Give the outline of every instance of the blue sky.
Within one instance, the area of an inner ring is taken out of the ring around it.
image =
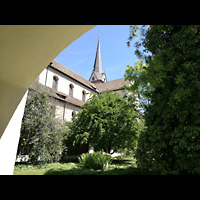
[[[98,25],[83,35],[75,41],[60,53],[55,59],[57,61],[68,68],[72,70],[83,77],[88,80],[92,72],[93,67],[96,53],[98,40],[98,35],[100,31],[100,44],[102,64],[103,70],[105,70],[107,78],[107,81],[118,79],[124,77],[124,73],[127,65],[131,65],[134,66],[136,61],[138,60],[134,53],[135,48],[132,46],[128,48],[126,43],[129,36],[130,25]]]

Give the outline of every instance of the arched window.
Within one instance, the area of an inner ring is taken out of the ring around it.
[[[86,101],[86,91],[84,89],[82,92],[82,101],[86,102],[84,101]]]
[[[59,78],[57,76],[53,76],[53,81],[52,88],[56,90],[57,90],[58,86],[58,82]]]
[[[72,117],[76,115],[76,111],[73,111],[72,113]]]
[[[73,92],[74,86],[75,85],[71,84],[69,86],[69,95],[73,97]]]

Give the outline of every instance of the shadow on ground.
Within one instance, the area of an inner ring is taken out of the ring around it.
[[[123,159],[115,159],[117,160],[112,160],[112,164],[119,165],[130,165],[134,163],[130,160],[126,159],[121,160]]]
[[[62,169],[51,169],[47,171],[44,175],[143,175],[140,170],[134,167],[128,167],[125,169],[113,168],[115,169],[109,169],[104,171],[100,170],[96,170],[88,169],[82,167],[80,168],[73,168],[68,170]]]

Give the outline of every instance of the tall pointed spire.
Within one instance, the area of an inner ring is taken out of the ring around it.
[[[98,83],[102,83],[106,82],[106,76],[104,72],[103,74],[102,63],[101,59],[100,46],[100,33],[98,36],[98,42],[96,54],[93,70],[93,71],[89,80],[89,81]]]
[[[103,72],[102,67],[101,55],[100,50],[100,42],[99,38],[100,34],[98,37],[98,42],[96,56],[94,66],[93,68],[95,72],[100,73],[102,73]]]

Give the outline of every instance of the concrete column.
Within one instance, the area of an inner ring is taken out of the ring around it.
[[[0,175],[12,175],[13,173],[15,162],[18,145],[20,136],[21,122],[23,117],[26,100],[28,92],[28,89],[21,101],[14,113],[5,130],[3,135],[0,140]]]

